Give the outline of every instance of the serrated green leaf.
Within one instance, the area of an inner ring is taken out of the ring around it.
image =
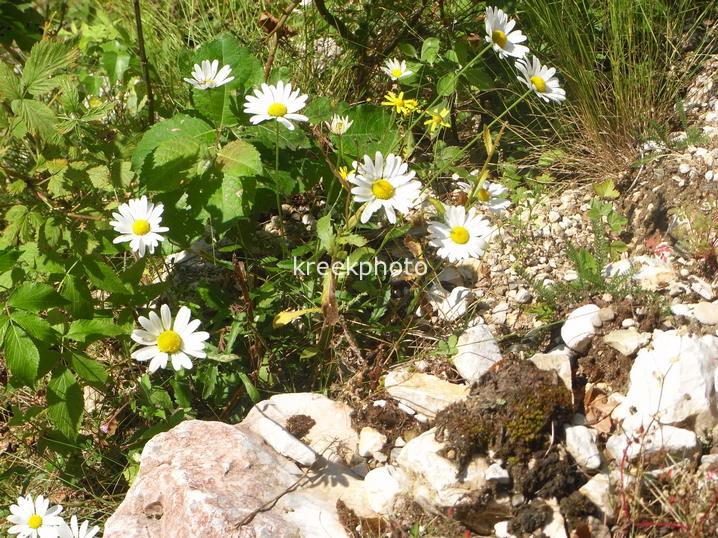
[[[11,102],[11,110],[19,117],[27,131],[42,138],[43,140],[50,141],[56,138],[57,134],[55,127],[57,119],[53,111],[45,104],[41,102],[29,99],[16,99]]]
[[[239,218],[248,216],[253,210],[256,191],[256,179],[251,177],[241,177],[230,175],[224,175],[218,187],[210,196],[205,205],[206,212],[212,219],[213,224],[224,226]]]
[[[11,100],[19,99],[22,96],[21,91],[20,80],[8,64],[0,62],[0,98]]]
[[[170,140],[162,140],[146,160],[140,176],[142,184],[150,190],[160,192],[167,192],[177,189],[183,181],[194,175],[199,153],[202,148],[201,144],[195,139],[191,137],[176,137]]]
[[[20,255],[19,251],[12,249],[7,249],[0,252],[0,273],[3,273],[14,267]]]
[[[615,185],[612,179],[606,179],[605,181],[598,183],[594,184],[593,188],[596,193],[600,196],[607,199],[615,199],[619,197],[620,193],[615,187]]]
[[[109,376],[104,366],[95,360],[81,354],[74,352],[70,354],[70,364],[75,373],[90,384],[101,390],[106,390],[106,386]]]
[[[317,234],[321,246],[326,252],[331,253],[334,247],[335,236],[331,221],[331,217],[328,213],[317,221]]]
[[[132,169],[139,173],[142,169],[146,159],[161,142],[170,141],[177,138],[193,138],[202,145],[209,146],[215,141],[216,131],[211,125],[201,119],[180,114],[169,119],[159,122],[146,131],[134,151],[132,157]]]
[[[75,320],[71,323],[68,331],[65,336],[67,339],[87,343],[107,337],[119,336],[126,332],[126,328],[122,325],[118,325],[110,318],[96,318],[90,319]]]
[[[67,275],[61,288],[60,293],[68,302],[67,309],[73,318],[88,318],[92,316],[92,300],[89,288],[84,280],[74,275]]]
[[[227,144],[219,150],[217,157],[218,164],[225,175],[242,176],[247,176],[260,175],[263,169],[260,154],[253,145],[243,140],[236,140]]]
[[[37,283],[24,283],[13,292],[8,300],[8,305],[20,309],[35,312],[46,309],[63,305],[68,302],[49,285]]]
[[[83,258],[83,266],[86,274],[91,283],[102,290],[113,293],[129,293],[128,289],[119,277],[114,269],[105,263],[97,259],[89,257]]]
[[[48,415],[56,429],[68,439],[74,440],[77,436],[84,411],[84,401],[82,390],[75,377],[67,368],[62,368],[54,373],[48,384],[47,393]]]
[[[10,315],[11,320],[22,328],[31,336],[47,345],[53,342],[56,338],[57,334],[48,322],[44,319],[35,314],[21,311],[15,311]]]
[[[13,381],[21,385],[33,386],[37,379],[40,360],[39,351],[30,337],[17,325],[10,323],[5,332],[4,344],[5,358],[7,366],[12,376]]]
[[[23,88],[33,95],[40,95],[56,87],[57,81],[52,78],[58,71],[72,64],[79,55],[79,50],[68,43],[61,43],[43,39],[34,45],[23,69],[21,80]]]

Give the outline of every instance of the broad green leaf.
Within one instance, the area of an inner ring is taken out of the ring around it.
[[[110,318],[96,318],[90,319],[75,320],[71,323],[68,331],[65,337],[68,339],[86,343],[107,337],[119,336],[126,333],[126,329],[123,325],[118,325]]]
[[[64,305],[68,302],[49,285],[37,283],[25,283],[19,287],[13,292],[8,300],[8,305],[20,309],[35,312],[58,306]]]
[[[142,170],[145,160],[157,147],[160,143],[180,138],[193,138],[201,145],[208,146],[215,141],[216,133],[215,129],[205,121],[195,117],[179,114],[169,119],[159,122],[146,131],[134,151],[132,157],[132,169],[138,173]]]
[[[205,211],[211,218],[214,225],[225,225],[239,218],[249,216],[254,206],[256,187],[256,179],[251,177],[242,177],[224,174],[218,187],[210,196],[205,205]]]
[[[430,37],[423,41],[421,52],[421,60],[430,64],[433,64],[438,54],[440,47],[440,40],[435,37]]]
[[[140,175],[142,183],[150,190],[161,192],[168,192],[176,189],[190,177],[195,175],[195,171],[199,154],[202,148],[201,144],[193,137],[176,137],[172,139],[161,141],[151,154],[146,160]]]
[[[33,95],[40,95],[56,87],[57,81],[52,78],[58,71],[72,64],[79,55],[79,50],[75,48],[69,43],[63,43],[47,40],[42,40],[35,44],[24,67],[21,79],[23,88]]]
[[[12,375],[12,379],[22,385],[33,386],[37,379],[40,357],[39,352],[33,341],[28,336],[21,328],[11,322],[6,330],[4,341],[5,360],[8,368]]]
[[[7,249],[0,252],[0,273],[3,273],[14,267],[21,253],[13,249]]]
[[[21,96],[20,80],[9,65],[3,62],[0,62],[0,98],[11,100],[19,99]]]
[[[398,47],[401,52],[405,55],[412,58],[417,58],[417,50],[413,45],[409,43],[404,42],[400,43]]]
[[[106,384],[109,378],[106,368],[98,362],[88,357],[78,353],[73,352],[70,356],[70,364],[75,373],[90,384],[101,390],[106,390]]]
[[[218,163],[225,175],[240,176],[247,176],[260,175],[262,172],[262,166],[261,157],[259,153],[253,145],[243,140],[235,140],[227,144],[219,150],[217,158]]]
[[[110,181],[110,172],[107,166],[103,165],[99,165],[87,169],[86,171],[93,186],[97,189],[105,191],[112,191],[113,187]]]
[[[102,261],[88,256],[83,259],[83,266],[86,274],[91,283],[102,290],[113,293],[129,293],[128,289],[119,277],[114,269]]]
[[[456,74],[452,72],[445,75],[441,77],[437,83],[437,92],[439,96],[449,96],[455,91],[456,87],[457,78]]]
[[[352,126],[343,137],[343,147],[345,156],[361,159],[365,154],[373,157],[376,151],[380,151],[386,154],[395,150],[400,138],[399,134],[392,124],[391,115],[381,107],[371,104],[362,104],[348,110],[347,114],[353,122]]]
[[[45,140],[51,140],[57,137],[57,133],[55,127],[57,119],[53,111],[44,103],[30,99],[16,99],[11,102],[11,110],[19,117],[27,131]]]
[[[46,320],[35,314],[19,311],[11,313],[11,320],[21,327],[31,336],[47,345],[52,343],[56,339],[57,334]]]
[[[92,306],[92,300],[90,291],[85,280],[71,274],[66,276],[63,284],[60,293],[68,302],[67,309],[73,318],[91,318],[93,309]]]
[[[82,390],[75,377],[67,368],[61,368],[53,374],[52,379],[48,382],[47,393],[48,415],[57,430],[68,439],[76,439],[84,411],[84,401]]]
[[[487,72],[480,68],[475,67],[467,70],[464,74],[464,76],[469,83],[480,90],[488,90],[494,88],[496,84],[493,77]]]
[[[203,60],[218,60],[218,70],[226,64],[232,68],[231,75],[235,79],[224,85],[230,89],[244,88],[245,92],[250,88],[263,82],[264,78],[263,67],[261,63],[251,51],[241,45],[240,41],[230,34],[221,34],[214,40],[204,44],[194,53],[193,62],[198,64]]]
[[[334,247],[335,237],[331,221],[331,215],[327,214],[319,219],[317,222],[317,235],[321,245],[324,250],[331,254]]]

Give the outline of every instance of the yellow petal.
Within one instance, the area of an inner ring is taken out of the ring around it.
[[[308,308],[297,310],[291,310],[283,311],[276,315],[273,320],[273,327],[276,328],[286,325],[290,323],[294,320],[306,314],[313,313],[317,313],[321,312],[321,308],[317,307]]]

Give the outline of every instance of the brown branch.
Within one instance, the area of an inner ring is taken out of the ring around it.
[[[356,35],[348,29],[348,27],[339,19],[330,12],[326,7],[324,0],[315,0],[314,4],[319,13],[326,22],[337,30],[341,37],[348,41],[353,45],[357,44],[360,41]]]
[[[145,82],[147,95],[149,123],[151,126],[155,122],[154,99],[151,82],[148,63],[146,54],[142,26],[140,4],[139,0],[133,0],[139,53],[140,63],[142,67],[144,80]]]
[[[301,2],[301,0],[294,0],[290,6],[284,11],[273,28],[268,34],[267,38],[270,40],[270,47],[269,54],[264,66],[264,76],[266,82],[268,80],[275,57],[279,42],[279,32],[284,26],[288,18],[294,10]]]

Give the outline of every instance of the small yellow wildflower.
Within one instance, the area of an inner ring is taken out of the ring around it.
[[[449,115],[449,110],[445,108],[440,110],[437,108],[432,111],[427,111],[431,118],[424,122],[424,125],[428,125],[432,134],[438,129],[442,127],[448,127],[451,125],[444,119]]]
[[[407,115],[414,111],[418,106],[418,101],[414,99],[404,99],[404,92],[399,92],[398,95],[391,91],[389,91],[384,97],[385,100],[381,104],[385,106],[394,107],[396,112],[405,115]]]
[[[356,170],[354,169],[349,170],[346,166],[340,166],[338,169],[338,173],[340,177],[343,181],[347,181],[348,178],[356,173]]]

